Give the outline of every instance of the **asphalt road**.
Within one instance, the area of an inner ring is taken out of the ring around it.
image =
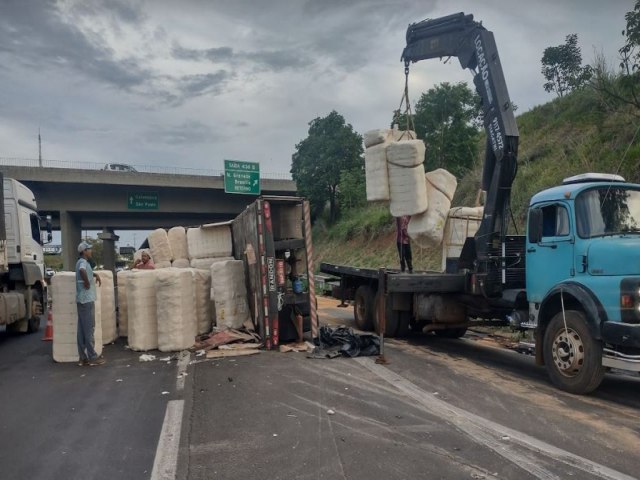
[[[457,341],[425,336],[387,342],[388,365],[377,365],[372,358],[317,360],[300,353],[263,352],[255,356],[208,360],[193,355],[179,360],[140,362],[138,353],[125,349],[123,340],[104,349],[108,364],[94,368],[52,362],[50,342],[41,342],[42,331],[34,335],[8,335],[0,330],[0,478],[14,479],[244,479],[510,479],[625,479],[638,477],[640,470],[640,379],[609,374],[596,394],[580,397],[558,391],[549,384],[544,369],[534,365],[533,358],[499,348],[487,342],[464,339]],[[337,308],[337,300],[320,298],[321,322],[352,325],[352,309]]]

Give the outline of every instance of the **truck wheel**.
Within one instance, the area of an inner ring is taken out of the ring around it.
[[[386,314],[384,336],[390,338],[395,337],[398,329],[398,323],[401,312],[392,310],[390,301],[386,301]],[[374,325],[374,331],[380,335],[379,323],[378,318],[378,296],[376,296],[375,306]]]
[[[459,328],[454,328],[438,330],[434,331],[437,336],[444,338],[457,339],[462,337],[466,333],[467,329],[466,327],[461,327]]]
[[[28,320],[27,327],[27,333],[31,334],[37,332],[40,326],[40,314],[35,314]],[[38,304],[37,307],[33,306],[40,312],[44,311],[42,303],[42,295],[38,292],[34,292],[33,300],[32,304]]]
[[[375,297],[372,289],[368,286],[361,285],[357,289],[354,298],[354,318],[357,328],[363,331],[369,331],[373,330],[374,322],[375,302],[374,304]]]
[[[604,376],[605,369],[602,365],[602,343],[593,338],[588,328],[584,314],[579,311],[565,310],[566,330],[562,311],[553,317],[546,330],[544,337],[544,355],[545,365],[552,383],[562,390],[576,394],[583,394],[591,392],[599,386]]]
[[[409,335],[410,331],[411,312],[405,311],[398,312],[398,328],[396,333],[396,337],[401,338],[407,337]]]

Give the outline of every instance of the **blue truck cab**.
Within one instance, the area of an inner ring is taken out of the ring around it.
[[[640,368],[640,185],[627,183],[619,175],[599,174],[584,174],[565,179],[562,185],[539,192],[530,201],[526,242],[526,292],[529,310],[527,326],[535,329],[537,361],[545,365],[554,384],[571,393],[586,393],[595,389],[601,382],[607,367],[639,372]]]

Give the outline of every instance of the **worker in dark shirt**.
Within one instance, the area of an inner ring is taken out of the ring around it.
[[[397,245],[400,261],[401,270],[403,273],[407,267],[410,274],[413,272],[412,255],[410,241],[407,230],[410,219],[410,216],[403,216],[399,217],[396,217],[397,237]]]

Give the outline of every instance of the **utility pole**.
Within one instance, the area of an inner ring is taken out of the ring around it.
[[[43,167],[42,160],[42,153],[41,144],[41,140],[40,127],[38,133],[39,152],[39,167],[41,168]]]

